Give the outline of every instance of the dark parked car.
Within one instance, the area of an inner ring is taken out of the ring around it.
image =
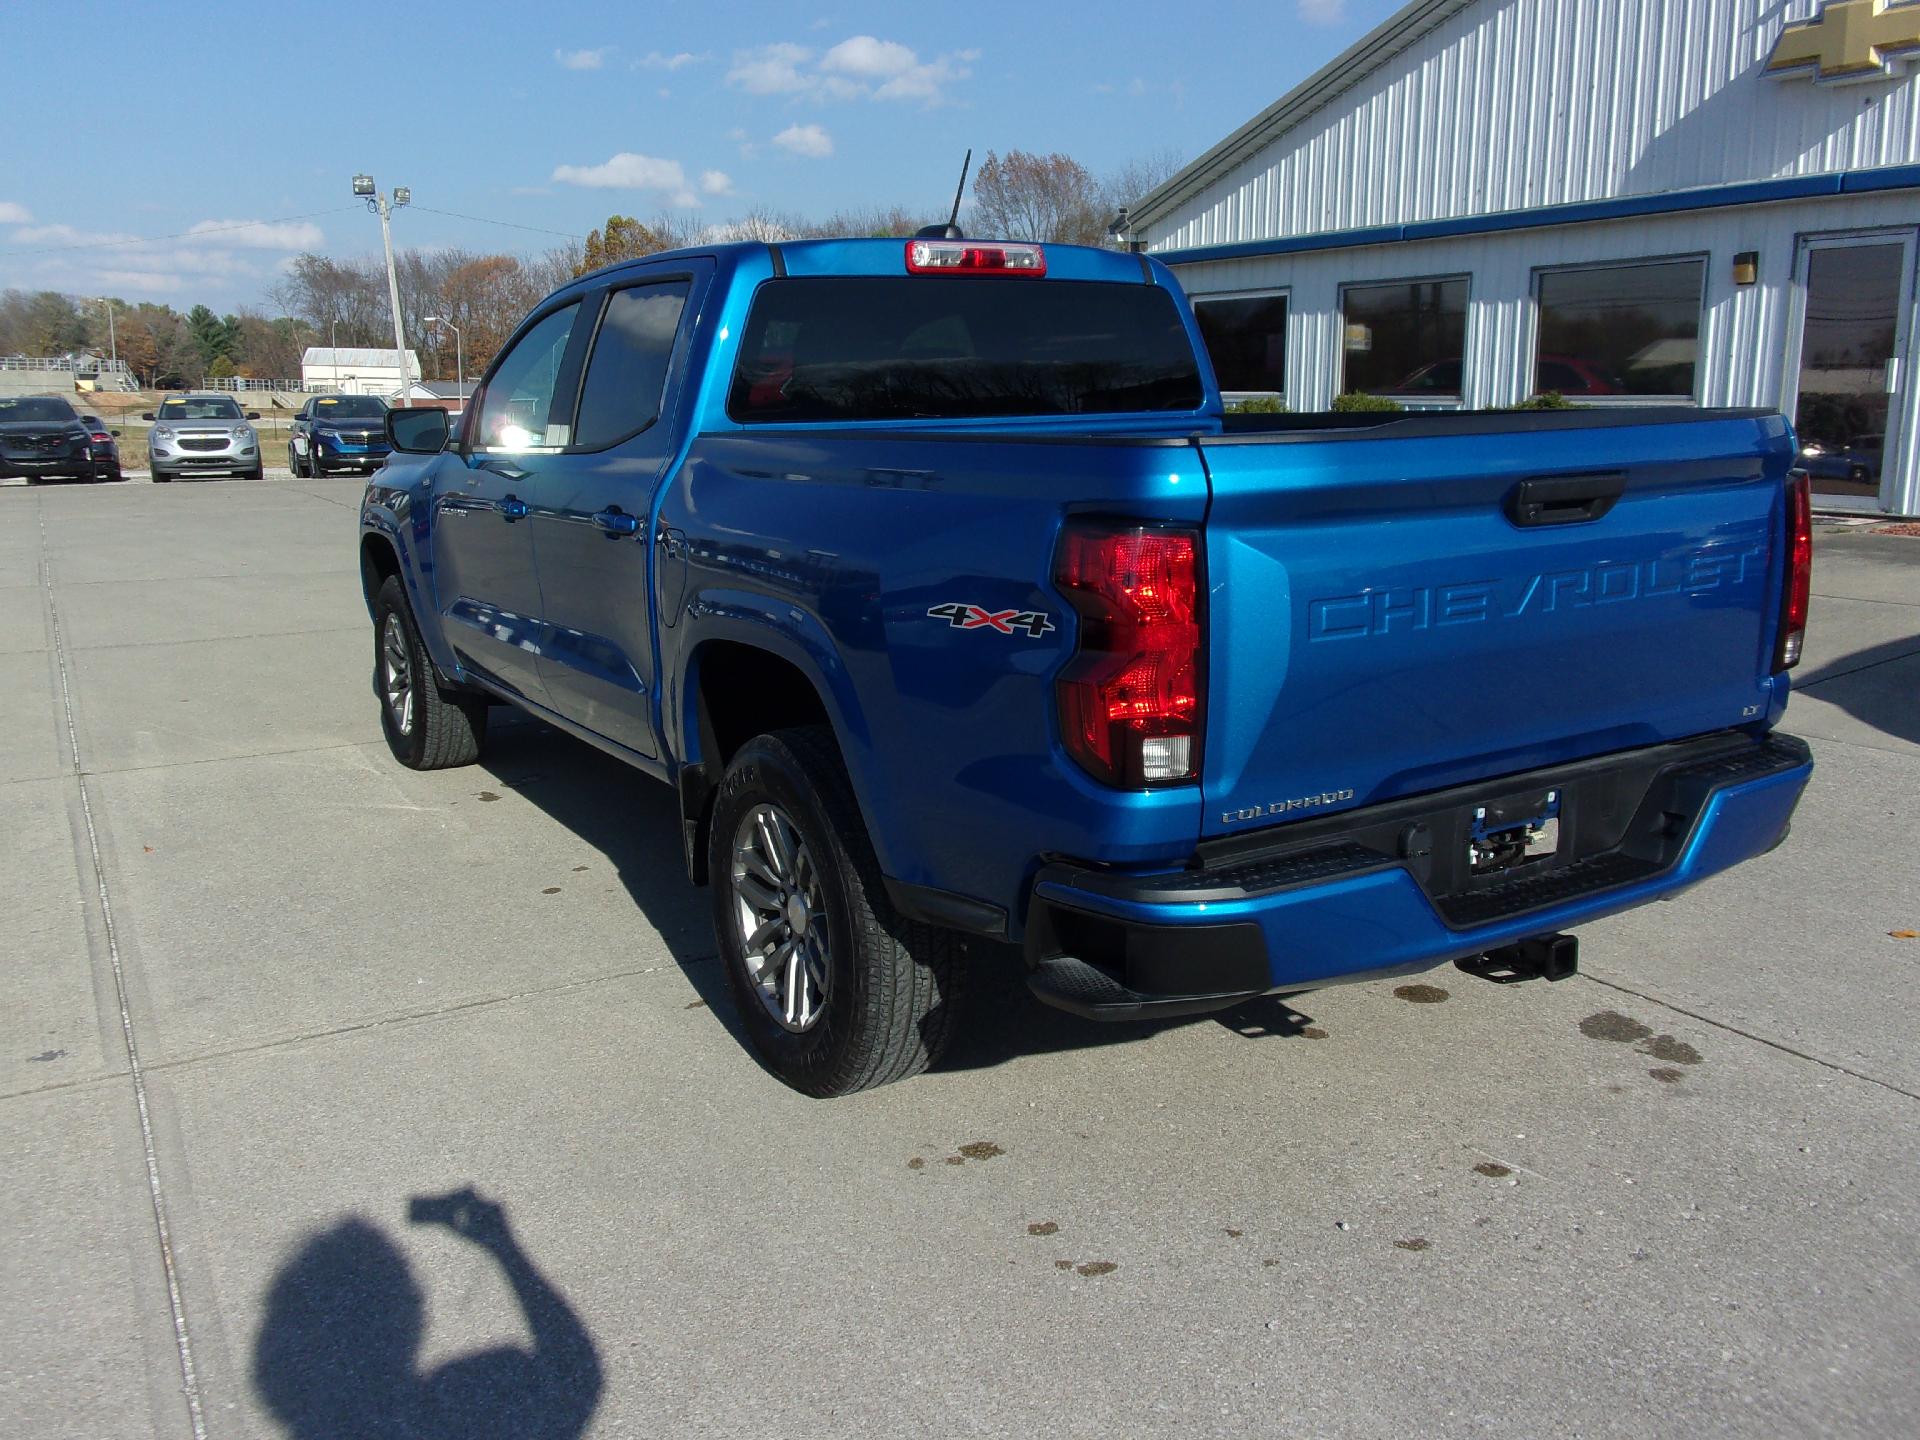
[[[88,430],[89,439],[98,479],[118,481],[122,478],[121,461],[117,443],[118,430],[109,428],[100,416],[84,414],[79,417]]]
[[[81,416],[66,398],[54,396],[0,397],[0,477],[25,476],[30,483],[46,479],[119,480],[119,463],[111,432],[104,430],[96,419]]]
[[[390,450],[385,431],[386,403],[373,395],[321,396],[308,401],[297,414],[290,433],[288,451],[289,466],[296,477],[307,478],[339,471],[371,472],[383,464]]]
[[[1863,434],[1846,441],[1828,441],[1806,440],[1801,451],[1801,465],[1813,478],[1848,482],[1860,486],[1876,486],[1879,480],[1884,442],[1884,434]]]

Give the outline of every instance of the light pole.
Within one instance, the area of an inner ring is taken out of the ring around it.
[[[404,206],[410,201],[410,188],[395,186],[390,197],[377,191],[373,177],[365,174],[356,174],[351,182],[354,195],[365,200],[369,208],[378,214],[381,222],[394,332],[400,396],[404,397],[410,386],[397,277],[391,240],[390,215],[392,209]]]
[[[460,328],[451,324],[442,317],[428,316],[425,321],[427,325],[451,330],[456,336],[457,389],[464,402],[464,378],[463,341]]]
[[[110,357],[117,365],[117,340],[115,334],[115,315],[113,303],[111,297],[101,297],[98,302],[105,307],[109,323]]]

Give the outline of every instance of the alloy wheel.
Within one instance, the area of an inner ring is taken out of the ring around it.
[[[735,832],[731,876],[735,921],[749,978],[765,1010],[785,1030],[799,1034],[812,1028],[823,1014],[831,980],[831,953],[823,883],[808,846],[789,817],[775,804],[760,804],[744,817]]]
[[[388,611],[382,629],[382,662],[384,698],[390,717],[399,735],[410,735],[413,727],[414,695],[410,652],[402,618],[396,611]]]

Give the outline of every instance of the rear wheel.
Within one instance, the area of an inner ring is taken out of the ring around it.
[[[95,477],[96,481],[108,483],[116,483],[122,480],[122,472],[120,466],[116,463],[105,463],[96,467]]]
[[[484,740],[488,708],[484,698],[445,690],[440,686],[398,576],[388,576],[376,596],[374,615],[374,682],[380,701],[383,734],[395,758],[412,769],[429,770],[470,764],[478,759]]]
[[[837,1096],[907,1078],[936,1062],[951,1039],[961,971],[957,936],[896,915],[887,899],[873,851],[831,733],[816,725],[759,736],[742,747],[729,766],[715,802],[709,842],[709,863],[717,938],[730,989],[755,1049],[770,1071],[793,1088],[818,1097]]]

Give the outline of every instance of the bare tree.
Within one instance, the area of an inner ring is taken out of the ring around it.
[[[973,191],[975,224],[983,234],[1014,240],[1100,245],[1105,241],[1108,217],[1103,212],[1101,188],[1084,166],[1062,154],[1041,155],[1013,150],[1003,157],[991,151],[976,173]]]

